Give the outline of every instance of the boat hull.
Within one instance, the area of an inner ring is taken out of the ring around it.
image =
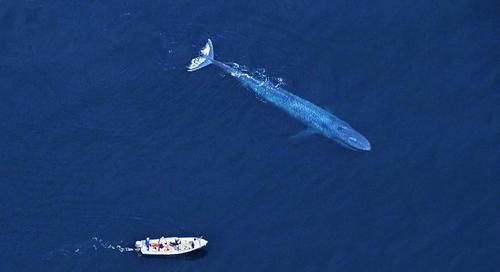
[[[144,255],[158,255],[162,256],[169,255],[176,255],[188,253],[202,248],[207,245],[208,241],[202,238],[192,237],[163,237],[159,239],[150,239],[148,248],[146,240],[142,240],[136,241],[135,245],[137,251]]]

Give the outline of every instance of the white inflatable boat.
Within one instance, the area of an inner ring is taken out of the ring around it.
[[[136,252],[137,251],[144,255],[175,255],[187,253],[204,247],[207,245],[208,241],[202,238],[192,237],[162,237],[158,239],[149,239],[137,241],[135,243]]]

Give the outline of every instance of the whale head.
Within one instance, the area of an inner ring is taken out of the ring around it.
[[[362,134],[358,132],[345,122],[338,120],[335,122],[330,123],[329,128],[327,132],[327,137],[337,142],[347,148],[355,150],[364,151],[371,151],[371,144]]]

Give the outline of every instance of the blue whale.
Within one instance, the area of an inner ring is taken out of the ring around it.
[[[237,79],[245,86],[257,94],[260,98],[271,103],[306,125],[308,129],[298,135],[320,134],[339,143],[343,146],[354,150],[367,151],[371,151],[371,146],[368,140],[344,121],[322,108],[285,90],[266,81],[259,80],[246,73],[214,59],[214,52],[212,43],[209,38],[207,43],[201,50],[199,56],[193,59],[187,69],[190,72],[200,69],[209,65],[213,64]]]

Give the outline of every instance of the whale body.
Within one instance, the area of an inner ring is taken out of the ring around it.
[[[354,129],[347,123],[326,110],[310,102],[266,81],[259,80],[246,73],[239,70],[224,63],[214,59],[214,55],[213,44],[209,38],[207,43],[200,51],[200,56],[193,59],[187,69],[190,72],[197,70],[212,64],[217,66],[241,82],[245,86],[257,94],[257,96],[281,109],[304,124],[309,128],[300,135],[305,135],[317,133],[337,142],[343,146],[354,150],[367,151],[371,151],[371,145],[365,137]]]

